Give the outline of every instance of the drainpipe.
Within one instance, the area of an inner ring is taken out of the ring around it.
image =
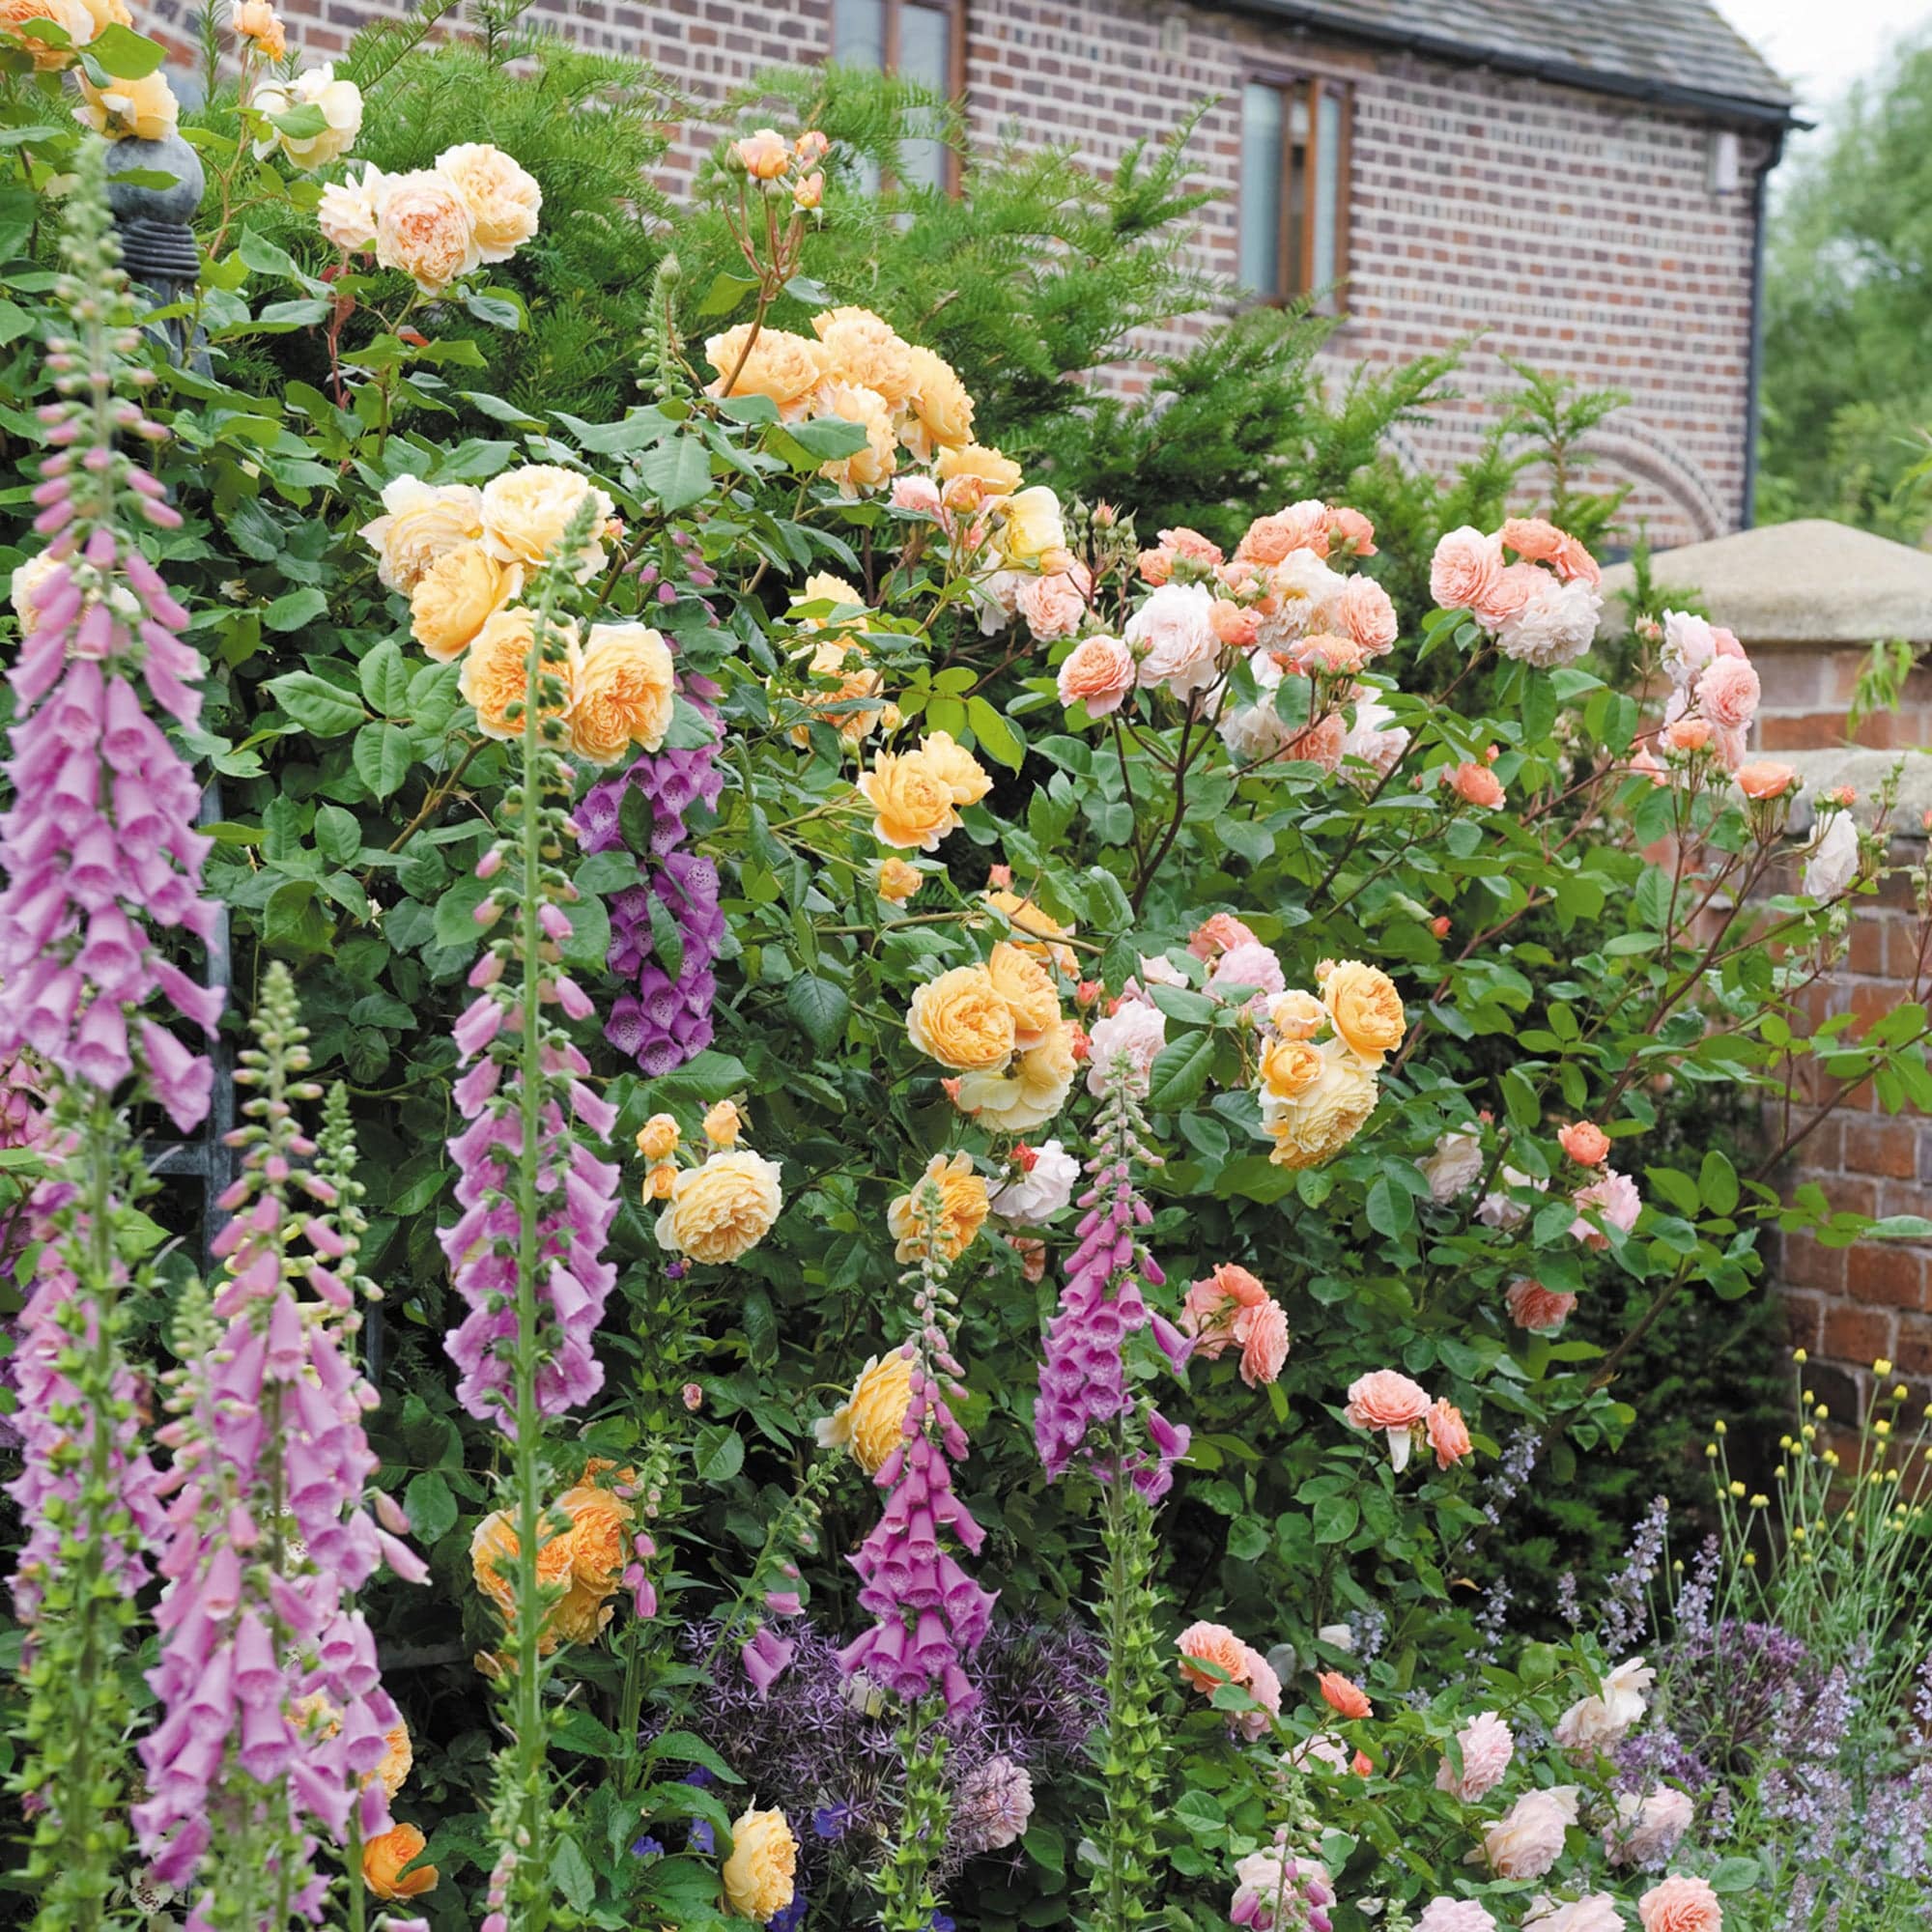
[[[1785,132],[1781,128],[1773,136],[1771,151],[1755,175],[1752,192],[1753,202],[1743,490],[1740,526],[1747,529],[1754,526],[1757,492],[1760,399],[1763,359],[1765,254],[1770,176],[1781,157]]]

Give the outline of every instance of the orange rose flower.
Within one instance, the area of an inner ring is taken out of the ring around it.
[[[1557,1137],[1565,1152],[1578,1164],[1586,1168],[1599,1166],[1606,1157],[1610,1150],[1610,1139],[1594,1122],[1582,1122],[1567,1125],[1559,1130]]]
[[[661,749],[673,718],[674,668],[671,655],[660,632],[639,623],[592,624],[581,657],[568,722],[573,751],[593,763],[609,766],[635,751],[653,752]]]
[[[1250,1670],[1248,1647],[1223,1625],[1202,1621],[1189,1626],[1177,1639],[1181,1676],[1193,1688],[1209,1694],[1221,1681],[1245,1682]],[[1222,1675],[1218,1676],[1198,1666],[1204,1663],[1216,1666]]]
[[[1770,801],[1785,793],[1793,784],[1795,774],[1789,766],[1771,761],[1761,761],[1743,766],[1735,773],[1735,782],[1747,798],[1757,802]]]
[[[1339,1671],[1324,1671],[1318,1677],[1318,1687],[1324,1701],[1342,1717],[1351,1719],[1366,1719],[1372,1713],[1372,1704],[1362,1690]]]
[[[366,1889],[377,1898],[390,1901],[420,1896],[435,1889],[440,1875],[435,1866],[422,1866],[405,1873],[405,1869],[424,1851],[427,1842],[422,1832],[413,1825],[401,1824],[370,1841],[363,1847],[362,1869]]]

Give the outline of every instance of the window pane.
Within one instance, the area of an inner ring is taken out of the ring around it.
[[[1284,100],[1281,91],[1265,84],[1248,83],[1243,89],[1241,183],[1238,217],[1238,277],[1244,286],[1267,298],[1282,293],[1281,245],[1283,170]]]
[[[1287,96],[1287,136],[1288,162],[1286,186],[1287,217],[1285,226],[1282,293],[1293,296],[1306,292],[1304,272],[1309,151],[1309,104],[1306,87],[1298,87]]]
[[[1312,286],[1323,290],[1333,283],[1338,271],[1338,243],[1342,205],[1346,185],[1341,177],[1342,136],[1344,104],[1342,96],[1332,88],[1325,88],[1319,94],[1317,107],[1313,269]]]
[[[834,0],[832,52],[834,61],[849,65],[883,69],[885,65],[886,34],[885,0]]]
[[[951,98],[953,90],[951,15],[945,8],[906,3],[901,6],[899,19],[898,73]],[[946,180],[947,153],[944,144],[934,139],[904,143],[905,177],[910,184],[943,187]]]

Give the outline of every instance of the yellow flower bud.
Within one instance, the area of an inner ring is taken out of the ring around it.
[[[1882,1378],[1890,1375],[1893,1366],[1890,1360],[1887,1358],[1880,1358],[1875,1360],[1872,1366],[1874,1376]]]
[[[1794,1350],[1792,1358],[1794,1362],[1802,1366],[1808,1360],[1807,1351],[1802,1348]]]
[[[1714,1423],[1714,1434],[1720,1438],[1727,1435],[1727,1424],[1720,1418]]]
[[[1735,1498],[1743,1498],[1746,1494],[1746,1486],[1740,1481],[1734,1480],[1728,1484],[1728,1492]]]

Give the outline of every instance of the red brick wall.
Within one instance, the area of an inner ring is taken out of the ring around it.
[[[1477,444],[1494,394],[1514,384],[1503,355],[1632,394],[1633,402],[1594,438],[1592,468],[1634,483],[1630,521],[1662,547],[1735,528],[1742,512],[1749,305],[1750,193],[1709,190],[1706,125],[1634,103],[1397,55],[1312,44],[1285,28],[1204,6],[1183,11],[1149,0],[968,0],[968,107],[980,145],[1069,143],[1087,165],[1110,170],[1132,140],[1162,135],[1202,99],[1219,96],[1192,143],[1198,182],[1222,197],[1204,212],[1199,247],[1205,267],[1234,278],[1239,84],[1251,66],[1341,73],[1355,82],[1350,318],[1334,343],[1337,381],[1350,362],[1403,359],[1480,334],[1458,382],[1464,397],[1403,437],[1403,458],[1424,468],[1451,467]],[[540,0],[527,18],[650,60],[702,105],[718,101],[770,63],[822,59],[829,41],[829,0]],[[287,0],[294,36],[315,56],[332,54],[366,18],[406,11],[407,0]],[[711,131],[695,127],[673,154],[673,180],[685,177]],[[1766,155],[1762,137],[1745,137],[1745,181]],[[1178,347],[1199,324],[1161,332],[1149,353]],[[157,0],[156,14],[177,12],[184,0]]]

